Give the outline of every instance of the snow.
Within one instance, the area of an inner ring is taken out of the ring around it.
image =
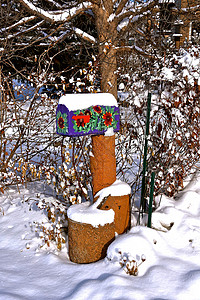
[[[113,128],[114,127],[111,127],[107,129],[104,135],[107,136],[113,136],[115,134]]]
[[[159,0],[159,3],[167,3],[165,2],[170,3],[175,3],[175,0],[169,0],[171,1],[167,0]]]
[[[120,83],[118,88],[120,89],[118,90],[123,90],[125,87],[124,83]]]
[[[96,197],[98,197],[102,199],[105,197],[109,196],[107,195],[116,196],[120,196],[129,195],[131,193],[131,189],[129,185],[127,183],[123,182],[120,180],[116,180],[113,184],[108,187],[105,188],[99,191],[95,196]]]
[[[73,27],[73,29],[77,35],[78,35],[92,42],[92,43],[96,43],[96,39],[92,36],[88,34],[80,29],[75,27]]]
[[[144,226],[135,226],[126,234],[118,236],[108,249],[106,258],[97,262],[89,264],[76,264],[69,261],[67,250],[67,244],[59,252],[52,242],[49,247],[42,246],[41,233],[38,226],[36,233],[34,225],[38,223],[47,226],[51,225],[45,212],[32,203],[28,205],[27,199],[33,199],[39,197],[49,199],[53,198],[40,182],[30,183],[27,187],[19,186],[20,195],[15,187],[10,187],[0,198],[0,226],[1,230],[0,239],[0,299],[5,300],[28,299],[55,300],[68,299],[73,300],[102,299],[139,300],[167,299],[180,300],[199,300],[200,264],[199,256],[200,252],[200,172],[198,171],[191,179],[190,183],[175,198],[169,198],[163,195],[161,200],[160,207],[152,214],[152,227],[157,229],[148,228]],[[128,274],[128,268],[138,265],[138,276],[132,276]],[[155,201],[160,202],[160,197]]]
[[[29,16],[31,17],[25,17],[23,18],[19,21],[8,27],[4,28],[0,30],[2,32],[4,31],[8,31],[14,27],[18,27],[16,26],[26,23],[35,19],[37,17],[33,16]]]
[[[112,94],[106,93],[98,93],[90,94],[83,93],[79,94],[67,94],[61,97],[58,104],[62,104],[66,106],[69,110],[70,111],[81,109],[85,109],[91,106],[101,105],[106,106],[118,106],[117,102],[115,98]]]
[[[90,224],[94,227],[103,226],[106,224],[110,224],[114,222],[114,212],[112,209],[108,210],[101,210],[96,208],[96,203],[95,203],[91,205],[89,201],[80,204],[76,204],[70,207],[67,212],[68,218],[74,221],[82,223]]]
[[[194,84],[194,77],[199,83],[200,77],[199,69],[200,63],[200,58],[195,56],[191,54],[186,52],[182,57],[181,56],[180,63],[181,63],[183,67],[187,67],[187,69],[184,69],[183,72],[183,76],[188,78],[188,82],[191,84]],[[195,51],[195,47],[193,50]]]
[[[170,69],[166,67],[164,67],[161,73],[161,76],[165,78],[163,79],[167,79],[172,81],[174,78],[173,69]]]
[[[123,19],[117,27],[117,30],[120,31],[124,28],[123,27],[127,26],[129,22],[129,18],[124,18],[126,19]]]
[[[106,224],[110,224],[114,222],[114,212],[112,209],[108,210],[101,210],[97,208],[98,206],[104,198],[110,196],[108,195],[115,196],[119,196],[128,195],[131,193],[131,189],[129,185],[124,182],[120,180],[116,180],[112,185],[101,190],[94,196],[98,198],[96,202],[92,204],[88,201],[80,204],[76,204],[70,207],[67,212],[68,218],[69,218],[74,221],[82,223],[90,224],[94,227],[98,227],[99,225],[103,226]]]
[[[107,20],[107,22],[112,22],[116,16],[115,13],[112,13]]]
[[[77,15],[80,11],[83,11],[90,8],[91,7],[91,3],[86,1],[86,2],[80,4],[75,7],[73,7],[70,9],[61,11],[49,12],[46,11],[40,8],[35,6],[34,4],[27,0],[22,0],[21,2],[36,14],[41,15],[41,16],[50,20],[54,22],[59,22],[66,21],[72,19],[72,17]]]

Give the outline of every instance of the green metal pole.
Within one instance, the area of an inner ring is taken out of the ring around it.
[[[141,194],[141,202],[140,207],[142,207],[142,212],[144,212],[146,208],[146,202],[144,198],[145,194],[145,180],[147,165],[147,155],[148,145],[149,127],[150,118],[151,102],[151,93],[148,93],[147,106],[146,126],[145,143],[144,150],[143,167],[142,187]]]
[[[149,204],[148,219],[148,224],[147,226],[151,228],[151,224],[152,210],[153,196],[154,190],[154,186],[155,172],[152,172],[151,176],[151,180],[150,195]]]

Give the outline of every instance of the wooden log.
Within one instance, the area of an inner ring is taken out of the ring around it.
[[[115,238],[115,228],[114,223],[106,224],[102,226],[95,227],[90,224],[81,223],[68,219],[68,237],[69,257],[71,261],[77,263],[82,264],[91,263],[97,261],[106,257],[107,248]]]
[[[130,229],[131,221],[131,210],[130,199],[130,195],[124,195],[122,196],[109,196],[104,203],[101,208],[102,210],[106,210],[113,209],[113,210],[115,213],[115,232],[119,233],[117,234],[122,234],[126,232]]]
[[[115,182],[116,178],[116,169],[115,146],[115,136],[106,136],[100,135],[98,136],[92,136],[92,148],[93,156],[90,156],[91,171],[92,175],[93,192],[93,196],[99,191],[106,187],[110,186],[111,185]]]

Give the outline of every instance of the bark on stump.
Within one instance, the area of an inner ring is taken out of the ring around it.
[[[124,195],[122,196],[109,196],[106,201],[102,206],[101,209],[106,210],[113,209],[115,213],[115,222],[114,220],[115,226],[115,232],[119,233],[117,234],[122,234],[126,232],[130,229],[131,222],[130,195]]]
[[[69,222],[68,227],[68,232],[69,254],[70,261],[81,264],[89,263],[97,261],[106,257],[107,248],[115,238],[115,228],[114,223],[109,224],[105,224],[104,226],[99,225],[98,227],[94,227],[90,224],[81,223],[68,219]]]
[[[97,136],[93,136],[92,139],[92,151],[94,156],[91,156],[90,159],[92,177],[93,191],[93,196],[99,191],[104,188],[109,186],[115,182],[116,178],[116,169],[115,146],[115,135],[111,136],[106,136],[101,135]]]

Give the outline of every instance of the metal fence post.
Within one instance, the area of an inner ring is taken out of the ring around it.
[[[149,203],[148,218],[148,224],[147,226],[151,228],[151,222],[152,210],[153,196],[154,190],[154,186],[155,172],[152,172],[151,176],[151,180],[150,195]]]
[[[144,212],[146,208],[145,193],[145,183],[146,179],[147,161],[147,155],[148,145],[149,127],[150,119],[151,101],[151,93],[148,93],[147,106],[146,126],[145,143],[144,150],[143,167],[142,184],[141,195],[140,210],[142,206],[142,213]]]

